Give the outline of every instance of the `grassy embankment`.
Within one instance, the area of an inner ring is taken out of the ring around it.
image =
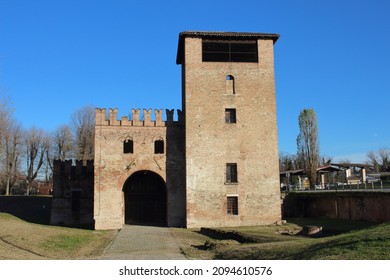
[[[390,222],[378,225],[361,222],[320,219],[313,220],[307,219],[290,219],[287,224],[280,226],[275,225],[258,227],[224,228],[219,230],[226,232],[234,231],[247,238],[249,243],[241,243],[231,240],[218,240],[199,234],[199,231],[179,229],[174,230],[183,251],[189,258],[200,259],[274,259],[278,260],[299,259],[307,260],[330,259],[350,259],[354,260],[379,259],[390,259]],[[304,225],[322,225],[325,234],[317,238],[303,236],[298,234]]]
[[[291,219],[287,224],[280,226],[273,225],[269,226],[230,228],[217,229],[220,231],[239,234],[244,240],[239,242],[230,238],[226,240],[215,236],[212,238],[195,230],[172,228],[171,230],[183,252],[190,259],[303,259],[307,260],[314,259],[390,259],[390,223],[376,225],[360,222],[320,219]],[[113,239],[116,231],[97,231],[42,225],[26,222],[6,213],[0,213],[0,259],[98,259]],[[315,225],[322,226],[324,230],[324,236],[315,238],[305,237],[298,234],[304,225]]]
[[[95,259],[99,257],[107,247],[115,235],[115,231],[97,231],[42,225],[27,222],[5,213],[0,213],[0,259],[19,259],[23,260],[36,259]]]

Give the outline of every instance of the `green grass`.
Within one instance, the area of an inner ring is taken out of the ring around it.
[[[34,259],[98,259],[113,239],[116,231],[98,231],[52,226],[30,223],[5,213],[0,213],[0,259],[21,259],[25,260]]]
[[[234,240],[218,240],[199,233],[199,230],[193,229],[172,228],[170,229],[182,251],[190,259],[274,259],[278,260],[301,259],[308,260],[331,259],[343,260],[348,259],[358,260],[379,259],[390,260],[390,222],[377,225],[371,223],[326,219],[290,219],[287,224],[279,226],[274,225],[251,227],[222,228],[221,230],[232,232],[236,232],[255,243],[240,243]],[[0,259],[98,259],[114,237],[116,231],[99,231],[40,225],[26,222],[8,214],[0,213]],[[326,233],[325,237],[311,238],[296,234],[306,225],[315,225],[322,226]]]
[[[366,229],[356,231],[331,238],[329,238],[323,242],[314,245],[297,255],[298,258],[305,259],[385,259],[390,259],[390,223],[383,224]]]
[[[294,259],[298,260],[341,259],[359,260],[374,259],[390,259],[390,223],[373,226],[370,224],[359,222],[331,220],[315,220],[299,221],[300,225],[317,224],[321,224],[325,230],[330,230],[339,234],[331,236],[320,238],[299,237],[293,236],[289,239],[279,240],[274,239],[273,242],[251,244],[247,245],[243,244],[234,248],[224,249],[223,248],[216,251],[215,258],[220,259]],[[258,235],[263,235],[259,231]]]
[[[250,259],[255,260],[260,259],[267,260],[315,260],[330,259],[343,260],[347,259],[354,260],[383,259],[390,260],[390,223],[375,225],[371,223],[355,221],[351,221],[328,219],[291,219],[287,224],[280,226],[273,225],[253,227],[223,228],[218,230],[237,232],[257,242],[253,243],[243,243],[231,242],[224,240],[217,240],[206,236],[198,237],[194,235],[199,235],[196,230],[192,230],[190,235],[186,235],[184,243],[179,237],[179,242],[183,252],[191,258],[232,259]],[[317,225],[322,226],[325,231],[324,237],[316,237],[318,238],[307,237],[297,234],[301,228],[306,225]],[[191,245],[191,238],[195,238]],[[183,231],[182,236],[186,234]]]
[[[91,241],[92,235],[91,235],[87,233],[86,234],[71,235],[60,234],[53,237],[49,238],[42,243],[42,246],[48,249],[53,250],[59,250],[74,251]]]

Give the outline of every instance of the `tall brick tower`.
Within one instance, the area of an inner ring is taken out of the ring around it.
[[[182,65],[182,89],[183,111],[185,117],[186,199],[186,226],[190,228],[205,226],[213,227],[224,226],[244,226],[266,224],[278,221],[281,217],[276,111],[274,69],[274,56],[273,47],[280,35],[275,34],[224,32],[182,32],[179,36],[177,63]]]

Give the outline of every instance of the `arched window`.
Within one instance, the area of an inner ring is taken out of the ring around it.
[[[132,139],[128,139],[123,142],[123,153],[127,154],[131,153],[132,155],[133,151],[133,141]]]
[[[164,141],[162,140],[156,140],[154,143],[154,153],[157,154],[164,154]]]
[[[235,81],[233,76],[231,75],[227,75],[226,78],[226,94],[235,94]]]

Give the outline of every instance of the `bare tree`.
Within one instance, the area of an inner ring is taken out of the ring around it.
[[[280,153],[279,156],[279,163],[280,171],[304,169],[304,160],[300,155],[294,154],[288,154]]]
[[[2,157],[4,150],[4,136],[7,130],[8,125],[9,127],[9,122],[12,114],[11,110],[9,106],[9,102],[6,98],[2,97],[0,99],[0,158]],[[1,94],[1,90],[0,88],[0,92]]]
[[[322,155],[320,164],[323,165],[329,165],[331,164],[333,159],[332,158],[332,157],[327,156],[323,156]]]
[[[38,129],[34,127],[25,132],[26,158],[27,175],[26,173],[27,189],[26,194],[29,195],[31,186],[34,181],[37,177],[41,168],[44,163],[45,156],[50,146],[50,137],[47,136],[42,129]]]
[[[6,195],[10,195],[12,187],[13,187],[16,181],[17,176],[18,172],[18,164],[20,153],[20,149],[22,138],[22,130],[19,124],[15,122],[10,122],[7,130],[4,134],[4,143],[5,173],[6,191]]]
[[[53,136],[54,156],[55,159],[66,160],[64,159],[70,158],[72,157],[73,145],[73,141],[71,128],[67,125],[63,125],[59,127],[58,127],[55,132]]]
[[[300,132],[297,138],[298,158],[302,158],[304,162],[304,168],[307,176],[310,182],[310,186],[313,190],[317,182],[317,169],[319,165],[319,151],[318,128],[316,115],[313,109],[305,109],[300,112],[298,121],[299,123]]]
[[[47,174],[49,171],[53,172],[53,160],[64,160],[69,159],[73,157],[74,145],[74,141],[71,129],[69,125],[62,125],[57,128],[51,136],[51,144],[50,149],[46,150],[47,168]]]
[[[279,165],[280,171],[285,171],[298,169],[296,167],[296,162],[297,158],[296,155],[287,154],[283,153],[280,153],[279,156]]]
[[[379,160],[377,154],[373,151],[369,151],[367,154],[368,159],[367,163],[373,166],[374,170],[374,172],[378,173],[380,171],[380,167]]]
[[[390,170],[390,150],[386,148],[381,148],[380,150],[376,152],[372,151],[368,152],[367,155],[368,159],[367,163],[373,166],[375,172],[389,172]]]
[[[71,121],[72,130],[74,134],[75,144],[75,153],[74,155],[76,159],[85,161],[88,160],[92,160],[94,156],[94,136],[95,114],[95,108],[91,106],[86,106],[76,111],[72,116]]]
[[[16,122],[13,116],[13,111],[9,104],[9,99],[2,97],[0,99],[0,156],[2,171],[2,177],[0,181],[5,185],[5,194],[9,195],[11,189],[15,182],[18,164],[19,150],[21,134],[21,130],[20,126]],[[1,88],[0,91],[1,94]]]
[[[390,150],[385,148],[383,148],[379,150],[379,154],[381,161],[381,170],[382,172],[386,172],[390,171]]]

